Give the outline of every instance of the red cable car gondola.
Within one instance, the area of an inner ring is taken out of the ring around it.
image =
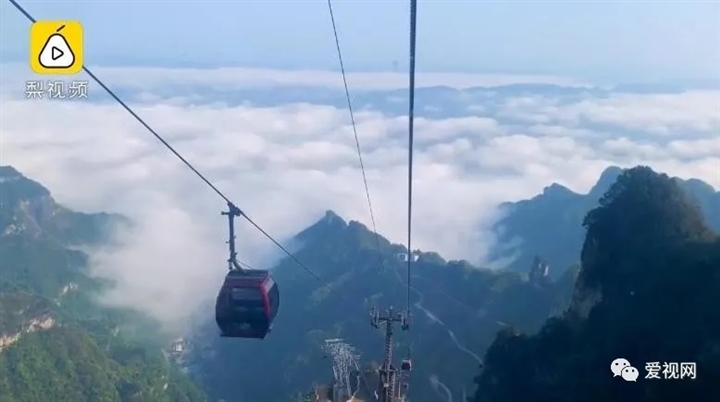
[[[267,270],[241,270],[234,269],[227,274],[217,297],[216,306],[216,321],[223,337],[233,337],[263,339],[270,331],[279,306],[279,293],[277,285]]]
[[[267,270],[243,269],[236,259],[234,228],[234,217],[243,215],[241,211],[232,204],[228,202],[229,212],[221,213],[228,216],[229,224],[229,241],[230,257],[228,261],[229,271],[226,276],[216,299],[215,316],[217,324],[223,337],[264,339],[271,329],[279,308],[279,291],[277,285]]]

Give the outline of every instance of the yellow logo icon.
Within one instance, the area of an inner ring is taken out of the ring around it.
[[[75,74],[81,72],[83,65],[83,32],[82,25],[77,21],[39,21],[32,24],[30,35],[30,67],[36,74]]]

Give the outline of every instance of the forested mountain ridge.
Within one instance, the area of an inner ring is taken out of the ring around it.
[[[214,322],[210,322],[192,338],[194,350],[189,362],[214,399],[243,402],[286,400],[297,391],[307,390],[313,382],[328,380],[332,375],[330,362],[323,358],[321,347],[325,339],[342,338],[355,347],[365,363],[381,361],[383,350],[383,333],[370,327],[370,307],[405,309],[407,301],[405,248],[379,236],[379,249],[374,233],[356,221],[347,222],[329,210],[318,222],[294,237],[300,248],[294,255],[328,283],[333,292],[288,259],[282,261],[273,269],[281,294],[281,306],[272,332],[261,342],[231,340],[218,337]],[[553,312],[562,311],[569,301],[572,280],[554,282],[541,274],[530,277],[525,273],[503,273],[475,267],[464,261],[445,261],[436,253],[416,251],[411,278],[413,318],[409,332],[397,333],[397,356],[405,355],[410,345],[414,362],[413,383],[409,393],[414,400],[434,399],[435,392],[429,379],[434,375],[459,395],[466,387],[469,394],[473,376],[479,364],[479,356],[492,340],[497,330],[508,324],[533,332]]]
[[[578,194],[561,185],[554,183],[546,187],[542,193],[530,199],[516,202],[508,202],[501,205],[504,217],[494,225],[494,230],[498,238],[498,245],[491,250],[490,259],[511,260],[506,269],[523,272],[536,254],[542,255],[553,267],[550,274],[554,277],[560,276],[565,268],[578,262],[584,236],[582,221],[585,215],[598,205],[598,201],[622,173],[623,169],[612,166],[604,170],[597,182],[587,194]],[[690,198],[689,202],[697,203],[709,226],[717,231],[720,230],[720,192],[701,180],[693,179],[686,180],[672,178]]]
[[[708,227],[699,208],[675,180],[643,166],[623,172],[599,201],[599,206],[588,213],[582,223],[587,232],[581,254],[582,267],[577,281],[571,306],[564,315],[548,320],[538,334],[531,336],[513,331],[502,331],[486,353],[485,366],[476,380],[478,387],[472,402],[577,402],[633,401],[637,402],[714,401],[720,397],[720,297],[720,237]],[[665,373],[659,372],[660,379],[647,379],[647,362],[670,363],[692,362],[696,364],[695,378],[663,379]],[[615,358],[626,358],[641,374],[635,384],[612,376],[610,365]]]
[[[528,263],[523,272],[499,272],[475,267],[464,261],[445,261],[437,253],[416,251],[411,280],[413,315],[410,332],[397,334],[396,356],[406,355],[409,345],[414,363],[410,394],[415,401],[436,400],[431,378],[437,378],[457,396],[472,392],[472,377],[477,374],[480,357],[490,344],[476,399],[489,402],[532,401],[623,400],[618,392],[613,399],[586,399],[582,393],[586,386],[600,398],[607,383],[591,382],[610,370],[603,353],[614,347],[633,363],[658,350],[656,360],[681,361],[687,354],[698,361],[698,387],[712,387],[699,379],[704,372],[715,373],[718,344],[707,339],[719,339],[716,324],[720,318],[712,307],[720,304],[716,267],[718,243],[702,222],[703,216],[687,203],[685,192],[667,177],[632,170],[620,176],[621,189],[632,188],[638,192],[612,191],[599,202],[603,211],[586,220],[592,239],[582,253],[583,267],[550,266],[565,271],[556,281],[549,277],[541,259]],[[103,308],[92,303],[92,295],[105,285],[87,274],[87,256],[72,245],[106,241],[106,227],[126,219],[108,214],[78,214],[56,204],[46,189],[5,166],[0,169],[0,334],[0,402],[69,401],[205,401],[203,393],[163,358],[153,322],[133,312]],[[210,320],[191,336],[192,350],[186,360],[196,378],[202,382],[211,400],[223,399],[229,402],[282,401],[315,382],[328,380],[333,374],[319,347],[325,339],[341,337],[358,349],[365,363],[382,359],[382,334],[370,327],[368,311],[372,306],[405,308],[406,302],[404,247],[380,237],[378,249],[375,235],[359,222],[347,222],[329,210],[322,219],[296,236],[297,257],[328,282],[333,292],[288,259],[280,261],[273,271],[283,297],[274,330],[263,342],[218,338],[210,307],[203,315]],[[674,390],[650,387],[645,396],[630,395],[632,401],[661,401],[656,395],[674,396]],[[642,316],[638,313],[657,304],[671,321],[654,333],[648,327],[660,323],[659,312]],[[550,319],[538,336],[514,335],[538,331],[549,316],[563,312],[573,299],[571,311],[559,318]],[[657,339],[659,332],[678,335],[670,346]],[[565,380],[574,399],[560,395]],[[677,276],[669,265],[697,275]],[[697,313],[691,307],[699,303],[710,307]],[[617,338],[628,330],[631,336],[625,344]],[[634,210],[643,211],[632,219],[622,214]],[[689,388],[689,395],[702,402],[702,395]],[[648,224],[660,234],[644,234]],[[590,339],[597,331],[607,342]],[[616,319],[632,325],[612,326]],[[650,243],[665,246],[648,249]],[[632,306],[633,297],[643,302]],[[619,228],[607,223],[621,221]],[[496,332],[509,327],[499,338]],[[669,293],[658,296],[658,288]]]
[[[100,244],[108,240],[109,229],[112,224],[128,224],[127,219],[116,215],[76,213],[57,204],[47,189],[7,165],[0,168],[0,401],[7,402],[152,401],[204,401],[204,395],[189,379],[168,363],[161,349],[163,340],[153,335],[157,333],[155,323],[136,313],[101,307],[94,302],[93,296],[105,286],[111,286],[92,278],[87,272],[88,256],[74,246]]]

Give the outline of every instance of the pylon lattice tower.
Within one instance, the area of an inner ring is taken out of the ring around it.
[[[360,356],[356,353],[354,348],[341,339],[327,339],[323,347],[324,352],[332,358],[334,381],[332,395],[333,393],[333,401],[340,401],[344,402],[351,398],[359,386],[359,377],[361,372],[360,361]]]
[[[395,312],[391,306],[383,315],[375,309],[371,309],[371,325],[376,328],[380,328],[381,325],[385,324],[385,355],[383,363],[379,370],[379,376],[378,387],[376,391],[376,396],[379,402],[401,402],[405,400],[405,391],[407,388],[407,375],[399,375],[398,371],[393,364],[394,323],[400,324],[401,330],[405,330],[409,329],[409,317],[407,312]],[[410,360],[408,359],[403,361],[402,366],[403,371],[408,371],[409,375],[410,365]]]

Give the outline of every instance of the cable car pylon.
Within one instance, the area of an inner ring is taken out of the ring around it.
[[[391,306],[383,315],[377,309],[373,308],[370,313],[371,317],[371,325],[375,328],[380,328],[384,323],[385,327],[385,354],[383,363],[379,370],[379,376],[378,387],[376,391],[376,397],[379,402],[401,402],[405,400],[405,393],[408,387],[407,380],[407,372],[400,376],[393,363],[394,324],[400,324],[400,328],[404,331],[409,329],[409,312],[395,312]],[[401,365],[401,369],[409,372],[410,368],[409,359],[405,359]]]

